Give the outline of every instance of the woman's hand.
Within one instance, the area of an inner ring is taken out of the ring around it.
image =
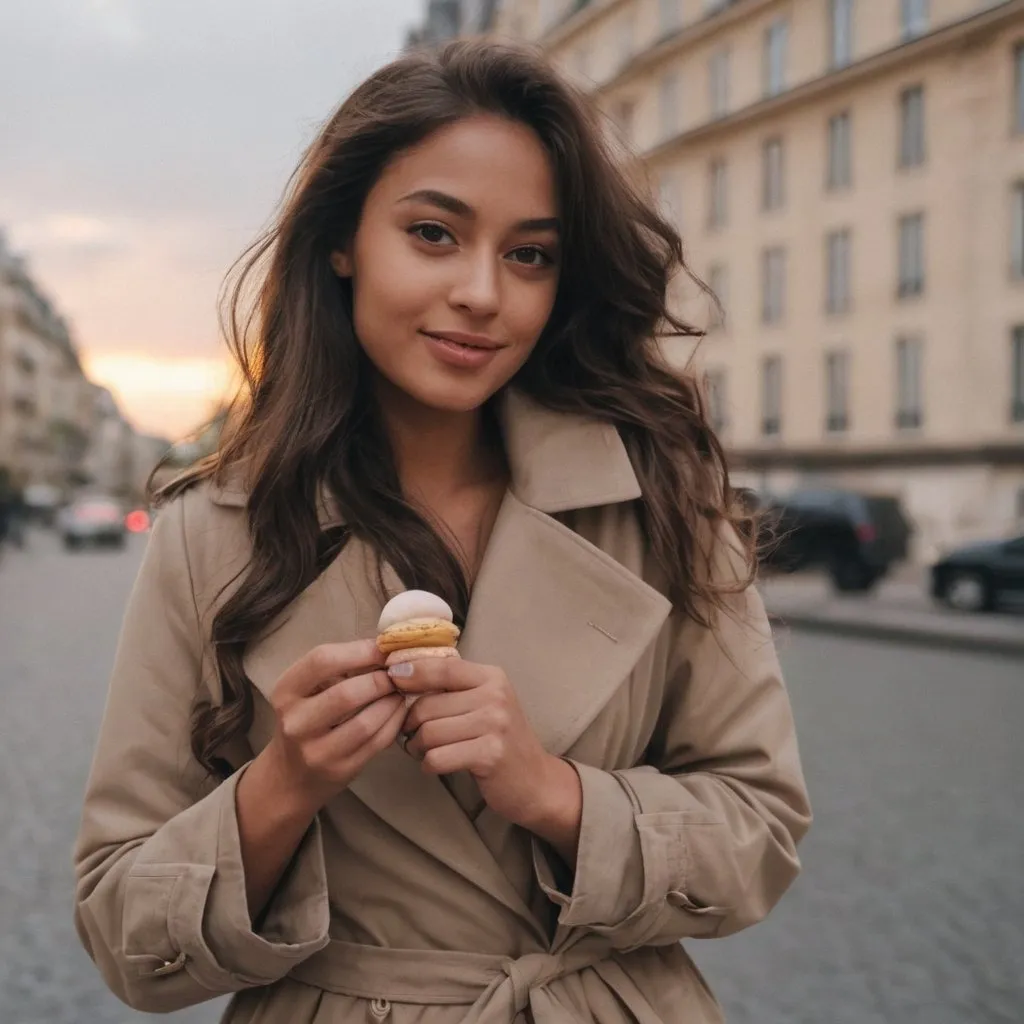
[[[275,769],[280,781],[300,804],[306,804],[314,813],[353,780],[369,761],[397,738],[404,716],[404,701],[383,669],[383,657],[372,639],[317,646],[292,665],[278,680],[270,700],[276,716],[276,733],[264,753]]]
[[[405,751],[422,761],[424,770],[439,775],[465,770],[473,775],[488,806],[506,819],[525,828],[550,842],[570,865],[574,862],[582,807],[582,792],[578,775],[571,765],[546,751],[527,720],[512,686],[503,670],[455,658],[426,659],[394,666],[388,671],[400,691],[420,696],[408,713],[401,731],[410,736]]]

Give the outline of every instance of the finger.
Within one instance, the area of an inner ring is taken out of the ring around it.
[[[424,754],[422,762],[423,770],[429,774],[444,775],[460,771],[467,771],[476,775],[484,776],[492,770],[497,760],[496,743],[493,736],[479,736],[473,739],[431,749]]]
[[[459,691],[428,694],[420,697],[409,710],[402,731],[411,734],[421,727],[424,723],[438,719],[447,718],[469,713],[481,706],[481,696],[478,689],[470,691]]]
[[[458,658],[426,658],[419,660],[391,666],[387,671],[400,690],[410,693],[426,693],[432,691],[473,689],[493,679],[498,670]]]
[[[310,745],[313,757],[322,763],[362,765],[396,738],[400,729],[405,710],[403,698],[396,693],[375,701]]]
[[[297,701],[286,712],[289,721],[290,733],[297,737],[316,736],[335,728],[370,704],[397,691],[385,671],[379,670],[371,673],[337,681],[321,692]]]
[[[465,714],[443,718],[426,722],[419,727],[405,745],[405,750],[419,760],[430,750],[477,738],[487,732],[487,716],[478,709]]]
[[[308,652],[286,671],[276,686],[291,695],[303,697],[311,695],[334,681],[365,673],[375,668],[382,668],[384,657],[378,649],[374,640],[359,640],[346,643],[319,645]]]

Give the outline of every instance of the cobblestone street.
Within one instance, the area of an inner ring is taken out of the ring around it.
[[[817,820],[802,850],[806,872],[769,921],[746,934],[693,947],[732,1024],[1016,1024],[1024,1020],[1024,743],[1024,661],[790,632],[778,638],[800,728],[803,755]],[[48,536],[36,536],[27,551],[3,554],[0,571],[0,1024],[130,1024],[144,1019],[110,997],[73,933],[70,852],[120,618],[145,541],[134,540],[125,553],[64,554]],[[219,1004],[164,1017],[170,1024],[209,1024],[217,1019]]]

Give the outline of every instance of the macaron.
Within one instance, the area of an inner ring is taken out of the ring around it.
[[[388,667],[417,660],[460,657],[456,645],[460,632],[454,623],[452,609],[443,599],[432,593],[420,590],[411,590],[399,594],[386,604],[379,619],[377,643],[378,649],[387,655],[385,663]],[[406,695],[406,706],[410,707],[419,695]]]
[[[387,656],[386,665],[415,660],[419,657],[446,657],[457,656],[456,644],[461,632],[454,623],[451,607],[440,596],[421,590],[410,590],[397,595],[386,604],[379,619],[377,642],[378,649]]]

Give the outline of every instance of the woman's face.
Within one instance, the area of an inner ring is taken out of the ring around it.
[[[559,277],[559,244],[554,174],[538,137],[524,124],[481,114],[450,125],[393,159],[370,191],[350,250],[332,253],[332,266],[339,275],[353,278],[355,332],[372,363],[385,379],[425,407],[452,412],[474,410],[509,381],[530,355],[552,311]]]

